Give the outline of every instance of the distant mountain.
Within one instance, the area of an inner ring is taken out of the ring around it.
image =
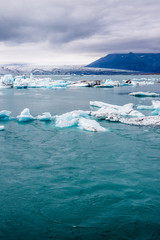
[[[121,69],[125,70],[136,71],[146,73],[160,73],[160,53],[133,53],[131,52],[127,54],[110,54],[106,56],[101,58],[94,62],[86,66],[87,67],[102,68]]]

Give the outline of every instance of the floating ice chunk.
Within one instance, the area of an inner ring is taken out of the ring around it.
[[[70,84],[70,87],[89,87],[89,83],[86,81],[80,81],[76,82],[72,82],[72,84]]]
[[[100,81],[100,83],[99,84],[95,84],[94,87],[99,88],[112,88],[116,86],[120,86],[120,82],[118,81],[114,81],[111,79],[107,79],[104,81]]]
[[[134,106],[132,103],[126,104],[122,106],[113,105],[109,104],[107,104],[100,102],[95,102],[97,103],[89,102],[92,104],[99,106],[104,106],[99,109],[100,110],[94,111],[93,111],[90,113],[91,115],[96,117],[100,119],[117,119],[117,117],[119,118],[121,116],[138,117],[140,117],[145,116],[140,112],[138,111],[133,109],[133,105]]]
[[[55,81],[50,81],[49,86],[47,87],[52,88],[65,88],[72,82],[62,80],[59,80]]]
[[[43,115],[38,115],[37,118],[38,120],[45,121],[50,121],[52,116],[51,115],[49,112],[44,112]]]
[[[118,120],[122,123],[133,125],[144,126],[149,126],[151,125],[156,126],[160,126],[160,116],[145,116],[147,117],[139,118],[122,118]]]
[[[131,96],[140,97],[159,97],[160,95],[160,94],[155,93],[151,92],[133,92],[128,94]]]
[[[51,89],[65,88],[71,83],[70,81],[58,80],[53,80],[50,78],[49,77],[45,78],[33,78],[33,76],[27,79],[28,87],[31,88],[53,88]]]
[[[25,122],[35,120],[35,118],[30,114],[30,110],[27,108],[25,108],[21,113],[21,114],[17,116],[18,121],[23,122]]]
[[[9,75],[5,75],[1,78],[2,84],[4,87],[10,87],[8,88],[13,87],[13,79],[12,75],[8,74]]]
[[[11,112],[6,110],[2,110],[1,112],[0,110],[0,120],[9,120],[9,115],[10,117]]]
[[[100,125],[99,123],[94,120],[84,118],[80,118],[78,124],[79,128],[89,131],[96,132],[102,131],[103,132],[107,130],[101,126]]]
[[[0,125],[0,131],[3,131],[5,129],[3,125]]]
[[[26,80],[25,76],[16,76],[14,80],[13,87],[16,88],[20,89],[25,88],[29,87],[28,86],[27,80]]]
[[[88,111],[76,110],[71,112],[70,112],[57,116],[55,116],[55,123],[56,127],[64,128],[65,127],[70,127],[74,126],[78,124],[78,121],[80,117],[86,117],[90,114],[89,113]]]

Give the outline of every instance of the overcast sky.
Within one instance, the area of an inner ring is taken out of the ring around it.
[[[65,64],[87,64],[110,53],[129,52],[160,52],[160,0],[67,0],[1,0],[0,11],[0,63],[27,63],[50,64],[56,65]]]

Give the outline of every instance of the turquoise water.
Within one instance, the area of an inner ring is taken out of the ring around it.
[[[110,131],[95,133],[84,131],[77,128],[70,128],[60,129],[55,127],[53,122],[48,123],[37,121],[25,124],[21,124],[16,121],[0,122],[5,126],[5,131],[0,132],[0,239],[32,240],[45,239],[86,239],[95,240],[108,239],[125,240],[129,239],[146,240],[160,240],[160,127],[141,127],[125,125],[120,123],[110,123],[106,121],[100,121],[101,125]],[[89,110],[89,100],[99,100],[109,103],[121,105],[128,103],[151,105],[151,98],[136,98],[127,95],[132,91],[148,91],[160,92],[159,84],[149,86],[139,87],[128,87],[108,89],[88,88],[51,90],[47,89],[5,89],[0,91],[0,108],[12,111],[12,115],[16,116],[26,107],[30,108],[30,113],[35,116],[49,110],[52,115],[59,114],[78,109]]]

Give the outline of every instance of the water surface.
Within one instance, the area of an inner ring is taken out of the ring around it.
[[[160,129],[156,127],[143,127],[131,126],[119,123],[110,123],[106,121],[100,121],[101,125],[110,131],[95,133],[84,131],[77,128],[68,128],[60,129],[55,127],[53,122],[48,123],[37,121],[25,124],[21,124],[16,121],[0,122],[5,126],[5,131],[0,132],[0,239],[22,239],[26,240],[31,239],[88,239],[92,240],[113,239],[119,240],[126,239],[156,240],[160,239]],[[77,109],[89,110],[89,101],[97,100],[120,105],[128,103],[151,105],[151,98],[136,98],[127,95],[131,91],[151,91],[160,92],[159,84],[141,87],[128,87],[108,89],[83,88],[71,89],[5,89],[1,90],[0,99],[1,110],[5,109],[12,111],[12,115],[16,116],[26,107],[30,108],[31,114],[35,116],[48,110],[52,115],[60,114]]]

